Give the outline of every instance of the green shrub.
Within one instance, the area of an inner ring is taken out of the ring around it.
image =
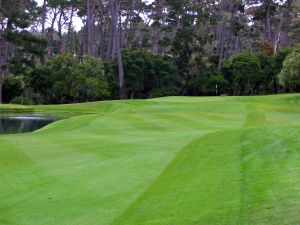
[[[224,66],[223,70],[226,75],[227,80],[231,83],[232,95],[250,95],[257,91],[257,83],[261,80],[263,75],[262,70],[258,56],[252,53],[248,52],[242,52],[229,60]]]
[[[14,98],[9,102],[12,104],[27,105],[34,105],[35,103],[33,100],[22,96],[19,96]]]
[[[126,92],[127,98],[142,98],[157,97],[173,95],[177,95],[178,93],[179,80],[180,80],[177,67],[174,64],[171,59],[153,54],[149,52],[137,49],[126,49],[122,51],[124,70],[125,76]],[[119,98],[118,77],[118,66],[116,58],[110,64],[106,65],[106,73],[108,74],[113,98]]]
[[[34,93],[40,94],[44,100],[45,103],[69,103],[93,101],[106,99],[110,97],[110,92],[108,83],[104,73],[104,67],[101,60],[89,56],[85,56],[81,58],[75,57],[70,54],[65,55],[54,55],[45,65],[38,67],[31,72],[30,86],[32,87]]]
[[[19,76],[8,76],[4,78],[3,93],[3,102],[8,103],[13,99],[18,96],[22,95],[22,94],[24,91],[24,86],[23,77]]]
[[[299,46],[294,49],[294,51],[287,56],[283,63],[283,67],[281,71],[278,76],[280,83],[290,91],[299,91],[300,89],[300,46]]]

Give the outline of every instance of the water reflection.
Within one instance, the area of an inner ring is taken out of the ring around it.
[[[13,116],[0,116],[0,134],[11,134],[18,133],[31,132],[41,128],[57,120],[58,120],[58,118],[42,115],[15,115]]]

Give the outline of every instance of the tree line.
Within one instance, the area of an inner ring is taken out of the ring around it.
[[[36,0],[0,0],[0,102],[30,104],[66,103],[112,99],[145,98],[173,95],[252,95],[291,92],[300,91],[300,59],[300,0],[222,0],[218,1],[208,0],[88,0],[43,0],[40,5]]]

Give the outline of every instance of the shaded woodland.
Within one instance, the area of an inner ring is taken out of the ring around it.
[[[82,102],[109,99],[147,98],[174,95],[189,95],[193,96],[212,95],[253,95],[300,91],[300,0],[275,1],[271,0],[222,0],[218,1],[206,0],[155,0],[151,1],[137,0],[43,0],[42,5],[33,0],[1,0],[0,11],[0,101],[5,103],[38,104]]]

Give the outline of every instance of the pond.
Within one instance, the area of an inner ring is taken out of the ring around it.
[[[1,115],[0,113],[0,134],[11,134],[18,133],[31,132],[39,129],[53,122],[58,120],[59,118],[52,116],[37,114],[19,114],[9,115],[5,114]]]

